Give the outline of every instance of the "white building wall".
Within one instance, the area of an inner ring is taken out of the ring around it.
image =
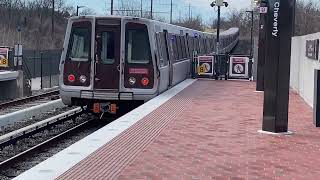
[[[320,39],[320,32],[318,33],[312,34],[304,36],[293,37],[292,41],[291,64],[291,71],[290,84],[293,89],[298,92],[303,99],[312,107],[313,107],[314,92],[314,70],[316,69],[320,69],[320,65],[319,60],[316,60],[310,59],[305,56],[306,52],[306,40],[311,40]]]

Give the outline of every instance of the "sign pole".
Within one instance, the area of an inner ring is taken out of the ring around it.
[[[267,132],[278,133],[288,133],[288,113],[289,95],[290,69],[291,47],[291,39],[293,35],[294,18],[295,0],[268,0],[268,6],[266,35],[266,39],[268,39],[266,50],[266,59],[264,68],[265,72],[265,83],[264,104],[263,121],[262,130]]]
[[[267,24],[266,25],[267,17],[268,17],[266,14],[268,11],[267,3],[264,1],[263,0],[260,4],[260,11],[259,30],[259,39],[258,56],[257,69],[257,73],[256,90],[259,91],[264,91],[264,68],[266,52],[267,44],[266,34],[266,30]]]

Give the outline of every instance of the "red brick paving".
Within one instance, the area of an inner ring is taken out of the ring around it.
[[[263,93],[252,93],[255,89],[255,84],[251,82],[223,81],[215,81],[199,80],[169,101],[128,130],[64,174],[58,179],[320,179],[320,130],[314,127],[312,123],[312,109],[296,94],[290,93],[289,129],[295,133],[291,136],[276,136],[260,134],[256,132],[261,128]],[[111,165],[111,157],[116,157]]]

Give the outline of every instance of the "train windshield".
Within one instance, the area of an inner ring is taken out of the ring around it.
[[[77,23],[73,25],[71,32],[69,44],[68,53],[68,58],[66,59],[69,59],[73,61],[88,61],[90,56],[91,38],[91,23],[87,22],[89,23],[83,23],[79,24]]]
[[[128,63],[141,64],[147,64],[150,62],[151,58],[151,53],[149,39],[147,27],[146,25],[133,23],[127,23],[126,26],[126,59]]]

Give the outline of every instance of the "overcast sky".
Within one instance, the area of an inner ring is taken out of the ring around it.
[[[210,3],[214,0],[173,0],[173,13],[174,19],[178,19],[180,17],[188,17],[189,9],[189,5],[191,6],[192,16],[200,15],[205,22],[209,22],[216,18],[217,13],[215,12],[215,8],[210,7]],[[66,0],[68,4],[73,6],[82,5],[92,9],[98,14],[101,15],[110,14],[110,4],[111,0]],[[243,10],[251,8],[251,0],[226,0],[229,4],[228,8],[222,7],[222,17],[227,15],[232,9]],[[157,12],[153,15],[163,17],[169,20],[170,15],[169,11],[170,11],[170,0],[154,0],[154,12]],[[121,2],[135,2],[136,8],[140,9],[140,0],[114,0],[114,9],[118,9],[117,8]],[[143,9],[150,12],[150,4],[151,0],[143,0]],[[316,3],[319,3],[320,0],[310,0]],[[311,1],[309,0],[303,0],[306,1]]]
[[[180,17],[187,16],[189,11],[189,3],[191,7],[192,15],[201,15],[204,20],[207,21],[212,18],[216,16],[215,9],[210,7],[211,0],[173,0],[173,7],[174,19],[178,19]],[[110,4],[111,0],[67,0],[68,4],[74,6],[78,5],[82,5],[95,10],[98,14],[102,15],[110,12]],[[162,12],[154,14],[169,19],[170,4],[170,0],[154,0],[154,12]],[[229,4],[229,8],[223,8],[222,12],[224,13],[233,9],[239,9],[250,8],[251,0],[226,0]],[[148,10],[150,9],[150,4],[151,0],[143,0],[143,9]],[[121,0],[113,0],[116,8],[121,1]],[[123,0],[122,1],[133,1],[131,0]],[[136,2],[140,2],[140,0],[136,0]]]

